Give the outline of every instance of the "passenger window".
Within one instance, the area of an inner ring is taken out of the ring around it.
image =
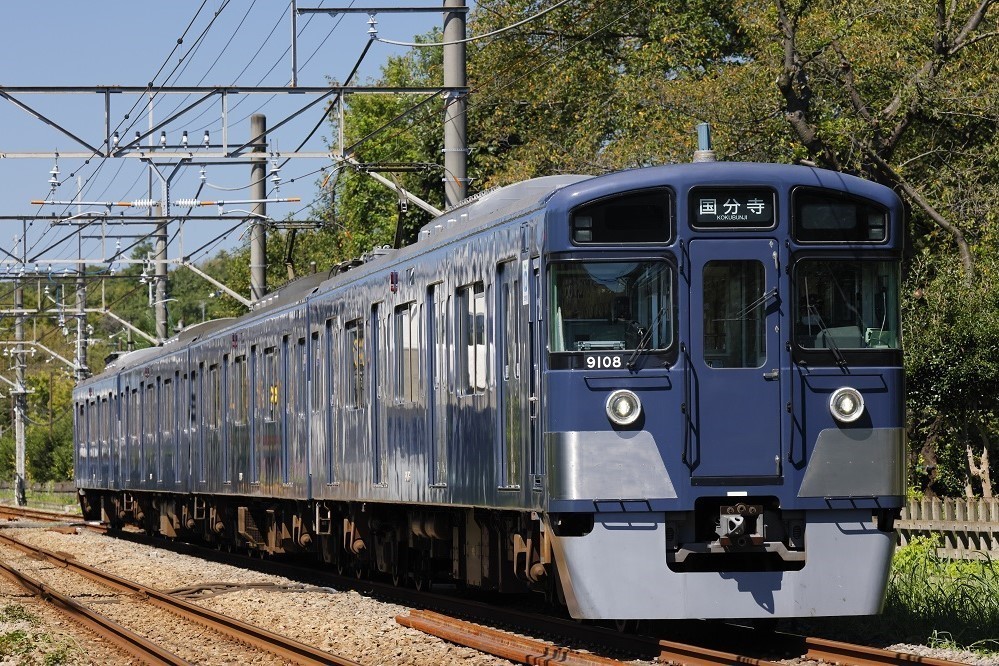
[[[458,289],[458,337],[459,363],[461,367],[462,392],[466,394],[483,393],[487,385],[486,326],[487,318],[485,292],[483,283],[478,282]]]
[[[706,264],[703,271],[703,352],[706,365],[717,368],[758,368],[763,366],[766,360],[765,337],[764,325],[766,304],[765,275],[763,264],[757,261],[739,260],[735,261],[711,261]]]
[[[419,392],[419,376],[421,352],[418,309],[416,302],[411,302],[395,308],[394,336],[395,366],[395,396],[398,401],[405,402],[416,402]]]
[[[366,404],[364,375],[365,369],[364,326],[362,320],[354,320],[345,325],[344,332],[346,380],[346,387],[345,406],[355,408],[363,408]]]

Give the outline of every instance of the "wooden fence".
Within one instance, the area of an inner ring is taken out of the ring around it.
[[[51,482],[43,483],[33,483],[27,484],[27,491],[32,492],[70,493],[76,493],[75,481]],[[0,481],[0,492],[12,491],[12,485],[10,481]]]
[[[965,498],[912,500],[903,510],[901,519],[895,524],[899,545],[905,545],[918,535],[935,535],[939,538],[938,555],[959,559],[987,559],[999,560],[999,499]]]

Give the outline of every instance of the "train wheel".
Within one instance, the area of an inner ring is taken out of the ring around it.
[[[404,545],[397,543],[394,554],[395,556],[391,565],[391,579],[393,586],[398,587],[405,585],[410,575],[408,564],[409,563],[408,548]]]
[[[426,592],[430,591],[432,587],[432,580],[429,572],[419,572],[414,577],[414,586],[417,591]]]
[[[413,579],[414,587],[419,591],[430,591],[432,584],[432,575],[430,558],[429,553],[424,551],[418,554],[418,560],[413,568],[411,575]]]
[[[629,620],[614,620],[614,627],[619,633],[626,634],[636,634],[639,630],[641,622],[640,620],[631,619]]]

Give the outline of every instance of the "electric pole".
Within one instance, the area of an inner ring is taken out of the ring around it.
[[[250,132],[250,141],[253,145],[252,153],[263,155],[259,158],[255,157],[251,160],[250,189],[251,199],[261,200],[251,206],[252,215],[250,241],[250,276],[251,300],[255,303],[261,300],[266,294],[266,227],[264,221],[266,217],[266,203],[261,202],[266,198],[266,115],[254,113],[251,117]]]
[[[168,336],[167,315],[167,264],[168,222],[165,217],[156,224],[154,235],[154,274],[153,281],[154,287],[152,291],[156,325],[156,336],[161,346]],[[168,214],[164,207],[164,201],[156,204],[158,215],[163,216]]]
[[[444,166],[445,200],[447,209],[452,207],[467,197],[466,93],[463,89],[467,86],[466,67],[466,9],[464,0],[444,0],[445,15],[444,19],[443,74],[443,84],[447,90],[444,132]],[[463,11],[446,11],[459,8]]]
[[[14,292],[15,328],[15,336],[16,350],[14,354],[15,372],[15,386],[13,391],[15,418],[15,468],[14,491],[16,506],[26,506],[26,488],[25,431],[26,399],[24,340],[24,318],[23,283],[18,279]]]

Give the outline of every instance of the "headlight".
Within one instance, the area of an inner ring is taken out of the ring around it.
[[[834,391],[830,398],[829,406],[832,416],[838,421],[842,423],[851,423],[860,418],[864,411],[864,401],[860,392],[853,388],[849,387],[843,387]]]
[[[620,389],[611,393],[606,402],[605,407],[608,418],[616,425],[625,426],[634,423],[639,417],[641,413],[641,403],[637,395],[629,390]]]

